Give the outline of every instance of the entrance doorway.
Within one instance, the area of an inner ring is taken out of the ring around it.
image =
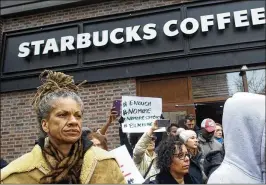
[[[184,119],[186,115],[190,114],[195,115],[197,124],[200,128],[201,121],[206,118],[212,118],[215,122],[222,123],[222,118],[223,106],[226,99],[230,97],[230,93],[237,91],[232,87],[233,85],[227,82],[226,74],[218,74],[203,76],[193,76],[188,74],[184,75],[172,75],[161,77],[142,78],[137,80],[137,95],[145,97],[158,97],[162,98],[163,107],[163,115],[165,119],[170,119],[171,123],[175,123],[177,124]]]
[[[197,126],[198,124],[199,128],[202,121],[203,120],[207,118],[213,119],[216,123],[218,123],[222,124],[222,120],[223,108],[225,102],[224,101],[221,101],[217,102],[203,103],[195,104],[196,120]]]

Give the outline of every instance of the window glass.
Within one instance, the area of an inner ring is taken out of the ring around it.
[[[242,92],[244,91],[242,78],[239,74],[239,72],[235,72],[231,73],[217,74],[212,75],[198,76],[192,77],[192,88],[193,98],[196,99],[202,98],[217,97],[231,96],[235,93],[238,92]]]
[[[247,77],[248,87],[249,92],[253,93],[264,94],[265,94],[265,69],[258,69],[260,70],[256,70],[248,71],[246,73]]]

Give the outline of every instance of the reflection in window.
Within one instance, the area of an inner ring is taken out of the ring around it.
[[[176,124],[182,119],[184,119],[187,114],[187,111],[177,111],[175,112],[163,112],[163,115],[165,119],[169,119],[170,121],[170,123],[176,123]]]
[[[264,94],[265,94],[265,69],[259,69],[261,70],[256,70],[248,71],[246,72],[248,84],[248,88],[249,92],[253,93]]]
[[[238,92],[242,92],[244,91],[242,78],[243,77],[239,76],[239,72],[234,72],[232,73],[216,74],[212,75],[198,76],[192,77],[192,85],[193,97],[196,99],[202,98],[217,97],[231,96],[235,93]]]

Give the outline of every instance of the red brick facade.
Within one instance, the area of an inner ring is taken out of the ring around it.
[[[29,91],[6,93],[1,93],[1,156],[9,162],[29,151],[30,151],[39,133],[39,129],[31,104],[31,100],[35,91]],[[25,16],[16,16],[13,18],[5,18],[0,24],[1,31],[12,31],[59,23],[107,15],[137,10],[146,9],[179,3],[185,1],[177,0],[115,0],[97,4],[89,5],[84,5],[77,7],[62,9],[46,13],[33,14]],[[122,95],[136,95],[136,84],[134,79],[126,79],[124,80],[120,80],[90,84],[85,86],[81,93],[81,96],[84,101],[85,105],[84,125],[94,128],[99,127],[103,124],[105,124],[108,111],[114,99],[121,98]],[[119,146],[118,125],[114,125],[108,132],[108,140],[109,148],[111,149]]]
[[[11,18],[4,20],[4,30],[7,31],[30,28],[47,25],[66,22],[83,19],[89,18],[93,18],[101,16],[109,15],[137,10],[147,9],[157,7],[174,4],[178,4],[181,2],[186,2],[190,0],[115,0],[113,1],[108,1],[96,4],[84,5],[77,7],[53,11],[48,13],[47,12],[43,13],[25,16],[22,16]]]
[[[1,156],[9,161],[10,161],[31,150],[37,137],[38,137],[39,129],[34,111],[31,105],[32,98],[34,95],[35,91],[31,90],[30,91],[6,93],[1,94]],[[136,95],[135,79],[130,79],[128,80],[121,80],[109,82],[105,82],[94,84],[88,84],[83,87],[80,94],[85,106],[83,125],[92,128],[99,128],[106,123],[107,116],[114,99],[120,99],[122,95]],[[118,124],[117,124],[110,127],[108,131],[108,144],[110,149],[120,146],[118,132]]]

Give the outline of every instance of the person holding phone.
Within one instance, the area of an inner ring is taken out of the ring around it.
[[[158,173],[159,172],[156,166],[156,164],[154,160],[156,159],[157,155],[155,152],[155,142],[156,138],[154,135],[154,131],[158,129],[158,124],[157,120],[155,121],[154,121],[152,126],[147,132],[143,134],[135,146],[134,150],[133,151],[133,159],[138,169],[144,178],[145,179],[149,178],[149,177],[154,175]]]
[[[108,119],[106,124],[104,125],[99,129],[97,129],[97,133],[102,134],[100,135],[106,136],[107,131],[109,127],[113,125],[115,120],[116,120],[119,115],[115,108],[116,107],[112,107],[109,113]]]
[[[114,122],[117,119],[118,115],[118,114],[114,106],[113,106],[111,110],[110,111],[107,122],[106,124],[102,126],[103,127],[99,129],[95,129],[91,131],[86,133],[86,135],[90,141],[92,141],[94,146],[99,147],[105,150],[108,150],[107,141],[107,139],[106,134],[108,129]]]

